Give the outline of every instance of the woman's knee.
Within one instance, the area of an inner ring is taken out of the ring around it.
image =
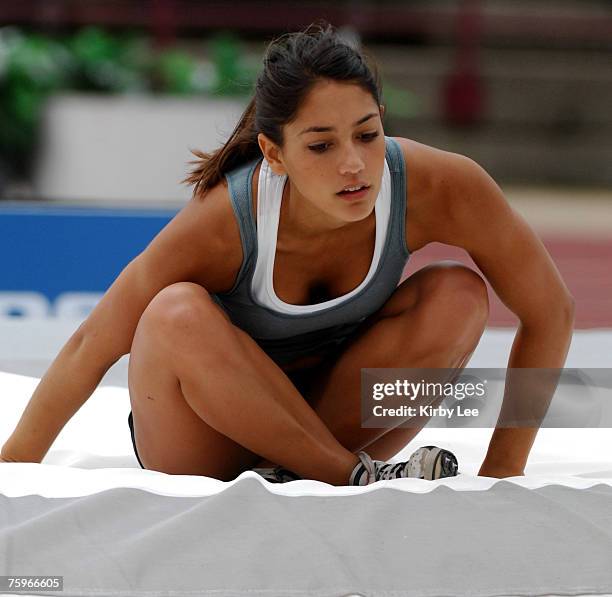
[[[422,323],[419,334],[419,343],[425,351],[438,351],[449,350],[458,351],[471,350],[478,342],[486,327],[489,311],[489,305],[486,284],[479,274],[458,262],[446,261],[430,265],[420,270],[422,277],[420,281],[417,320]]]
[[[220,306],[216,304],[207,290],[198,284],[187,282],[179,282],[167,286],[157,293],[143,312],[136,330],[137,334],[145,329],[149,333],[155,334],[162,339],[173,343],[180,339],[194,335],[201,337],[203,331],[210,333],[213,329],[217,335],[224,324],[231,323],[229,318]]]
[[[447,260],[430,264],[421,270],[423,277],[421,284],[421,297],[432,303],[436,302],[436,308],[444,309],[456,317],[460,317],[464,320],[468,318],[485,326],[489,313],[489,303],[487,286],[482,276],[472,269],[458,262]]]

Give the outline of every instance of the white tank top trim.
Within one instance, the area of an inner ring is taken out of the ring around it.
[[[390,216],[391,198],[391,179],[389,167],[385,158],[381,187],[375,203],[375,215],[376,229],[374,253],[370,268],[364,280],[358,286],[348,293],[330,300],[310,305],[295,305],[283,302],[276,294],[273,287],[273,275],[278,229],[283,191],[288,175],[277,175],[272,170],[264,156],[261,165],[258,180],[257,217],[257,259],[252,279],[252,295],[259,303],[275,311],[289,314],[314,312],[325,309],[346,301],[359,292],[367,285],[377,269],[386,238]]]

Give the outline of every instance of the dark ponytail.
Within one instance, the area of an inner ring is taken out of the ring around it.
[[[195,166],[183,183],[194,185],[193,198],[201,198],[211,188],[223,179],[224,174],[241,165],[262,155],[257,139],[258,133],[263,133],[280,148],[284,147],[283,126],[296,118],[300,105],[315,84],[323,79],[355,83],[370,93],[379,106],[381,92],[380,79],[375,63],[367,58],[365,53],[343,39],[326,20],[317,20],[301,32],[284,34],[270,42],[264,54],[262,71],[258,75],[253,96],[226,144],[209,154],[198,150],[190,150],[199,159],[189,162]]]
[[[199,159],[189,162],[195,165],[188,177],[181,182],[193,186],[193,197],[203,197],[207,190],[222,180],[225,173],[242,164],[261,155],[254,126],[255,114],[255,96],[250,101],[234,130],[225,145],[209,154],[197,149],[190,150]]]

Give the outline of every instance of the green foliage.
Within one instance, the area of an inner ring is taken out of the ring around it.
[[[0,30],[0,153],[18,168],[22,166],[35,138],[41,105],[48,95],[61,89],[68,83],[70,77],[71,63],[70,55],[61,43],[43,36],[34,34],[26,36],[13,27]]]
[[[143,92],[150,88],[149,75],[151,52],[147,39],[136,35],[122,36],[112,35],[96,27],[88,27],[81,30],[66,42],[73,60],[74,68],[69,88],[75,90],[114,93]]]
[[[256,78],[257,71],[249,66],[242,58],[246,53],[243,48],[239,39],[229,31],[224,31],[217,34],[211,39],[209,50],[216,68],[214,81],[210,90],[213,95],[244,95],[246,89],[249,93]]]
[[[154,49],[149,38],[139,34],[114,34],[97,27],[86,27],[67,38],[55,38],[35,33],[25,33],[15,27],[0,28],[0,159],[14,172],[21,175],[27,171],[33,149],[36,143],[41,114],[46,100],[51,94],[71,91],[114,94],[143,93],[186,95],[202,94],[213,95],[245,95],[251,93],[257,71],[253,67],[245,66],[244,51],[238,38],[229,32],[223,32],[210,39],[212,65],[201,64],[190,54],[175,48]]]
[[[8,169],[19,175],[27,174],[36,142],[41,114],[46,100],[51,94],[72,91],[107,94],[146,93],[182,95],[205,94],[209,96],[250,96],[261,65],[260,58],[250,57],[239,38],[230,31],[220,31],[208,40],[209,63],[198,61],[190,54],[175,47],[154,49],[149,38],[137,33],[120,34],[110,33],[98,27],[86,27],[67,38],[55,38],[35,33],[26,33],[15,27],[0,28],[0,171]],[[386,114],[390,117],[412,117],[421,110],[418,99],[410,92],[384,83]]]

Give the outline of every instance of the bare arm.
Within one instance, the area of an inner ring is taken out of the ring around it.
[[[19,421],[17,427],[2,448],[2,460],[7,461],[30,462],[40,462],[67,421],[73,416],[92,393],[112,363],[105,363],[80,327],[69,339],[56,357],[36,388]]]
[[[445,152],[438,154],[437,172],[441,172],[437,196],[440,202],[431,213],[437,216],[428,224],[437,241],[464,248],[471,256],[504,304],[516,314],[520,322],[508,362],[509,370],[526,368],[543,370],[535,379],[541,380],[541,389],[531,385],[523,397],[510,390],[509,380],[517,378],[509,371],[500,417],[479,475],[496,476],[521,475],[538,430],[537,426],[502,426],[506,413],[516,412],[518,402],[544,415],[556,386],[550,372],[563,367],[571,341],[573,325],[574,301],[544,245],[524,219],[510,207],[499,187],[481,166],[469,158]]]
[[[129,351],[130,336],[134,333],[139,311],[153,290],[141,282],[142,261],[137,258],[128,265],[109,289],[85,322],[72,334],[38,384],[15,429],[2,448],[2,457],[9,460],[25,462],[40,462],[63,427],[91,395],[110,366]],[[121,310],[117,305],[128,296],[129,309]]]
[[[233,219],[226,188],[219,184],[207,194],[203,201],[192,200],[160,232],[143,252],[128,264],[107,291],[91,313],[65,344],[38,384],[15,429],[2,448],[0,461],[41,462],[63,427],[92,394],[109,368],[123,355],[128,354],[140,316],[154,296],[165,287],[178,281],[191,281],[203,284],[211,293],[224,290],[231,285],[231,277],[234,266],[227,257],[227,230],[232,234],[232,243],[240,232],[228,225],[228,216]]]

